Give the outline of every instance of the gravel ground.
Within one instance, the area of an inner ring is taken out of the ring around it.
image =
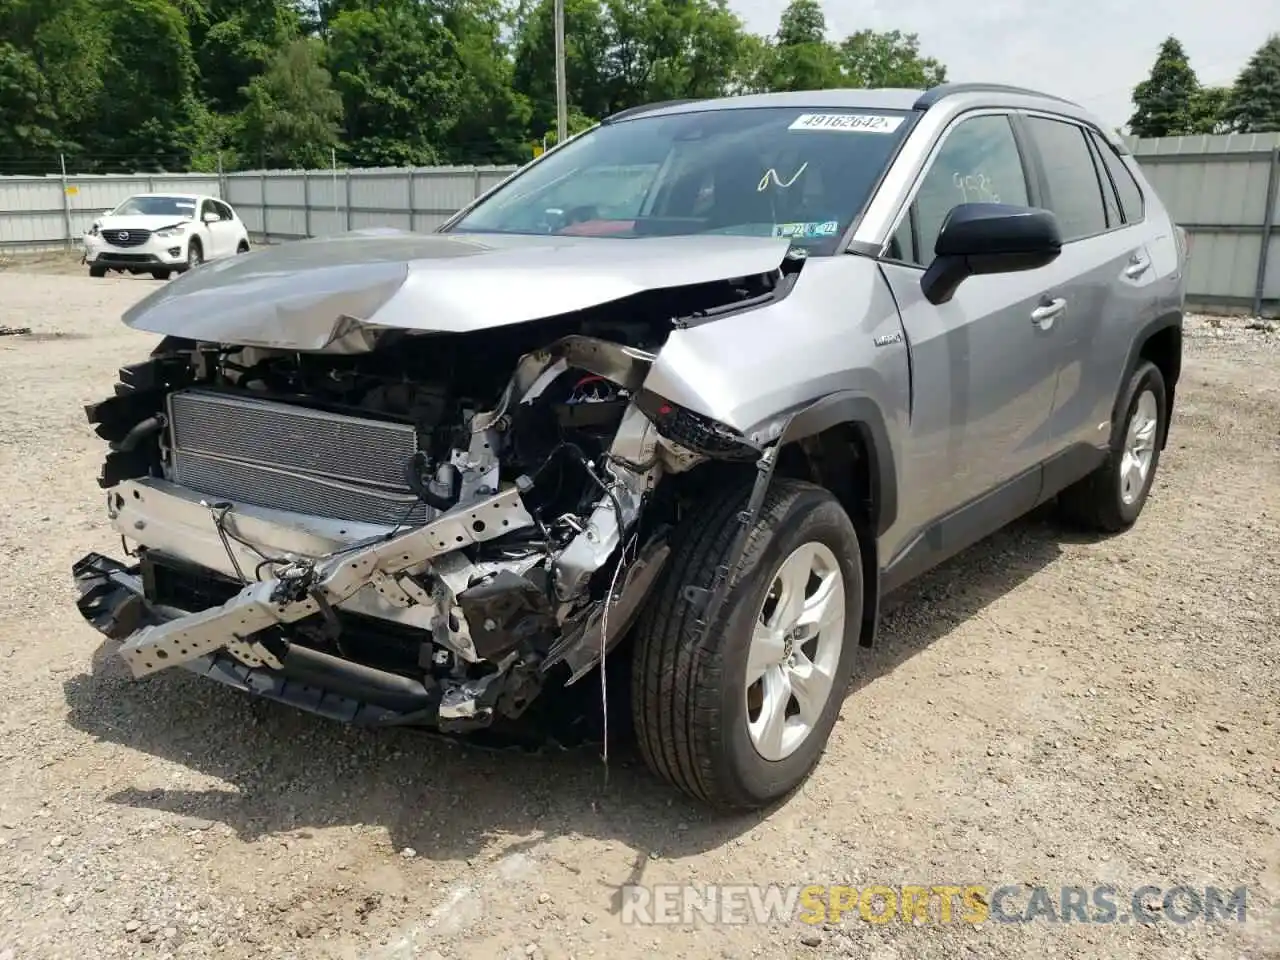
[[[973,957],[1280,958],[1280,346],[1280,335],[1230,320],[1192,318],[1173,436],[1145,516],[1130,534],[1101,542],[1068,535],[1033,515],[910,587],[886,617],[879,647],[866,653],[824,762],[800,794],[766,815],[716,820],[652,780],[631,750],[615,747],[607,773],[594,749],[493,754],[408,732],[358,732],[171,672],[134,683],[75,611],[68,566],[88,549],[115,550],[95,482],[102,451],[80,407],[109,393],[117,365],[141,357],[154,340],[121,327],[117,315],[155,282],[0,271],[0,327],[31,327],[31,334],[0,336],[0,552],[6,573],[0,591],[0,958],[222,958],[779,957],[940,958]],[[1245,924],[865,924],[628,928],[618,914],[621,884],[652,883],[1046,884],[1250,887]]]

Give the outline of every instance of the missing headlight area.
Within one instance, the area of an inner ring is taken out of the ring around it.
[[[352,721],[424,724],[460,733],[520,716],[547,683],[571,684],[594,668],[626,632],[667,559],[670,504],[655,510],[663,480],[716,458],[741,459],[751,446],[680,417],[641,387],[673,324],[627,319],[609,322],[538,322],[466,335],[379,333],[375,349],[357,354],[304,352],[167,339],[148,361],[123,369],[114,396],[86,410],[110,448],[101,477],[112,525],[125,541],[131,563],[92,553],[75,567],[84,616],[122,644],[120,652],[137,678],[178,665],[258,694]]]

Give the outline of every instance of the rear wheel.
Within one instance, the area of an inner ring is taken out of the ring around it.
[[[106,276],[107,268],[103,266],[94,265],[90,265],[89,270],[89,275],[93,278],[102,278]]]
[[[1168,410],[1165,382],[1159,369],[1151,362],[1141,361],[1132,375],[1121,398],[1113,424],[1107,459],[1091,474],[1062,492],[1059,498],[1060,512],[1069,522],[1097,532],[1112,533],[1123,531],[1135,523],[1147,500],[1159,464],[1161,440],[1166,431]]]
[[[861,620],[863,588],[858,536],[845,511],[829,492],[810,483],[776,480],[751,533],[742,565],[722,607],[705,631],[698,627],[699,614],[684,595],[686,585],[709,588],[716,569],[727,562],[750,488],[725,492],[693,512],[689,522],[676,532],[668,568],[636,628],[633,673],[633,712],[640,749],[651,769],[682,791],[721,809],[756,809],[789,793],[807,778],[823,752],[849,684]]]
[[[237,248],[237,254],[248,253],[250,249],[249,245],[247,241],[241,241]]]

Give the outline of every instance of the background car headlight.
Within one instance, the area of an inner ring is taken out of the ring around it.
[[[155,232],[155,236],[162,238],[169,238],[181,236],[185,229],[184,224],[161,229]]]

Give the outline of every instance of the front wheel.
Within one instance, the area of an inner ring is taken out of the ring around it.
[[[847,514],[829,492],[810,483],[776,480],[753,527],[740,571],[718,613],[704,631],[698,627],[698,612],[684,595],[686,585],[709,588],[716,569],[726,563],[750,489],[744,486],[701,505],[675,534],[671,559],[635,630],[633,711],[640,749],[651,769],[689,795],[722,809],[757,809],[789,793],[808,777],[823,753],[852,674],[862,611],[863,585],[858,536]]]
[[[1091,474],[1062,492],[1059,498],[1059,509],[1064,518],[1075,525],[1101,533],[1116,533],[1127,529],[1135,523],[1144,506],[1155,478],[1161,451],[1161,442],[1167,428],[1168,408],[1165,381],[1158,367],[1142,360],[1132,374],[1117,406],[1106,460]]]
[[[193,238],[189,244],[186,262],[186,270],[192,270],[199,266],[204,262],[202,245],[198,240]]]
[[[93,278],[103,278],[106,276],[107,270],[105,266],[91,265],[89,268],[89,275]]]

